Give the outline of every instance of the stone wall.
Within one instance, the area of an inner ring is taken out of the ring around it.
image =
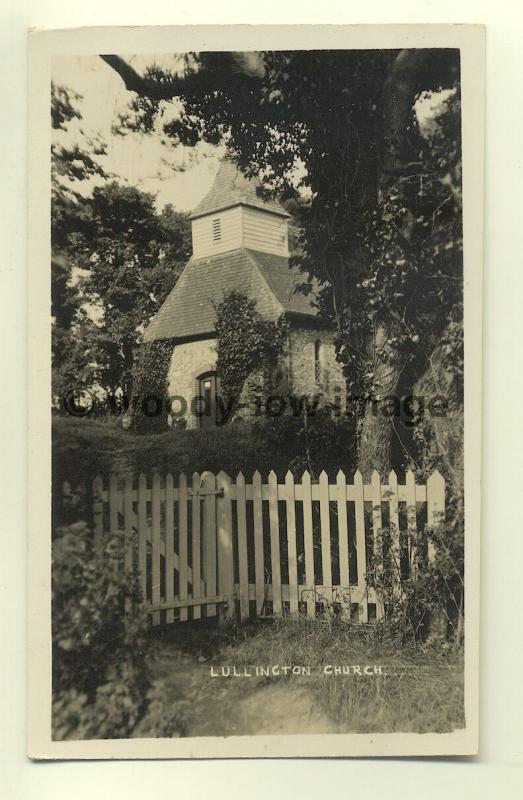
[[[345,381],[341,366],[337,361],[333,340],[334,335],[332,330],[316,330],[305,328],[292,328],[289,335],[288,361],[289,379],[293,394],[300,396],[305,395],[309,397],[321,396],[323,402],[335,402],[344,405],[343,400],[345,393]],[[319,353],[319,381],[316,380],[315,367],[315,343],[320,342]]]
[[[272,402],[273,414],[278,417],[278,409],[281,404],[285,413],[293,413],[292,405],[289,400],[289,394],[298,397],[320,397],[320,406],[329,402],[334,402],[344,407],[345,382],[340,364],[336,360],[332,331],[292,327],[289,332],[289,337],[278,364],[260,366],[246,381],[240,399],[240,405],[233,417],[249,418],[265,414],[265,403],[268,397],[281,398]],[[215,338],[175,345],[168,373],[168,396],[184,399],[173,401],[174,419],[184,418],[189,428],[198,427],[198,418],[191,409],[191,404],[199,394],[198,377],[216,369],[217,352]],[[315,343],[320,342],[319,359],[319,381],[315,379]]]
[[[216,370],[216,339],[206,339],[175,345],[168,373],[168,391],[170,398],[179,397],[185,400],[186,409],[183,415],[177,413],[183,405],[181,400],[173,402],[174,418],[185,417],[188,428],[198,427],[198,419],[191,411],[191,404],[199,394],[198,377],[204,373]]]

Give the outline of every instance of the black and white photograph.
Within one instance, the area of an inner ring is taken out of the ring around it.
[[[34,713],[33,757],[360,755],[464,755],[476,752],[480,422],[479,408],[481,303],[483,34],[473,26],[439,26],[432,45],[429,25],[416,32],[383,26],[379,38],[370,31],[294,42],[266,35],[259,47],[216,31],[202,46],[174,28],[170,49],[165,29],[157,50],[125,47],[121,30],[113,51],[103,47],[54,46],[47,67],[35,82],[35,179],[31,192],[35,223],[33,254],[41,272],[33,287],[36,326],[30,344],[40,381],[33,438],[35,452],[51,446],[30,522],[30,588],[34,612],[42,585],[42,629],[35,633],[29,663],[33,695],[46,698]]]

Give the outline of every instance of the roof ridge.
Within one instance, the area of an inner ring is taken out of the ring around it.
[[[292,270],[296,267],[299,269],[296,265],[290,265],[290,256],[282,256],[253,249],[254,248],[245,248],[249,253],[250,257],[256,260],[256,255],[276,257],[286,261],[288,269],[293,281],[293,289],[288,296],[288,302],[296,292],[298,274]],[[258,263],[256,263],[258,271],[260,271]],[[267,281],[261,272],[264,279],[267,284]],[[285,309],[279,300],[280,305]],[[256,254],[253,257],[252,254]],[[270,290],[274,293],[274,290]]]
[[[189,216],[193,219],[221,211],[236,205],[242,205],[252,207],[265,212],[287,217],[291,216],[277,199],[270,198],[266,199],[258,195],[257,190],[258,186],[262,189],[262,184],[253,177],[248,177],[241,169],[232,157],[226,155],[220,162],[212,184],[209,190]]]
[[[259,265],[256,260],[254,256],[251,255],[251,251],[247,248],[243,247],[239,248],[246,253],[249,259],[254,266],[256,270],[262,281],[275,300],[279,307],[281,311],[280,312],[282,315],[285,311],[285,308],[261,271]],[[282,256],[283,259],[287,257]]]

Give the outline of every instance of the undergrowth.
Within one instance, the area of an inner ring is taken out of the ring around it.
[[[462,653],[435,640],[429,640],[423,644],[400,644],[383,624],[368,626],[319,620],[295,620],[283,619],[222,629],[210,628],[173,627],[150,633],[156,643],[151,669],[166,682],[166,700],[173,704],[184,735],[230,735],[233,723],[239,725],[233,732],[237,734],[252,732],[253,720],[241,719],[240,707],[242,700],[275,687],[285,688],[285,697],[291,717],[293,712],[293,697],[302,704],[305,691],[312,706],[332,722],[332,729],[339,733],[447,732],[464,727],[464,686]],[[233,665],[240,671],[244,667],[251,671],[257,666],[307,666],[311,668],[311,676],[285,675],[254,677],[210,678],[210,666]],[[323,675],[324,665],[339,666],[382,667],[382,675]],[[267,697],[265,732],[269,732],[272,714],[278,714]],[[183,670],[172,667],[183,664]]]
[[[320,620],[284,621],[258,627],[254,635],[242,638],[223,652],[225,660],[232,659],[236,665],[279,664],[312,666],[311,677],[305,679],[319,707],[346,732],[446,732],[464,726],[463,663],[462,655],[442,646],[441,641],[399,646],[381,625],[369,626],[337,624],[331,625]],[[322,675],[324,665],[344,666],[382,666],[384,675]],[[291,674],[285,680],[292,686],[294,678]]]

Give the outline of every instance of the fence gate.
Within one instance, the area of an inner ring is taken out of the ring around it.
[[[120,477],[111,474],[108,487],[99,476],[94,481],[94,534],[99,544],[108,533],[124,535],[125,568],[138,570],[144,600],[151,615],[153,625],[211,618],[246,620],[258,616],[333,613],[364,624],[384,617],[383,602],[374,587],[380,584],[380,571],[387,570],[393,587],[401,587],[402,578],[414,574],[421,558],[434,558],[430,544],[426,553],[418,546],[420,529],[437,525],[444,512],[445,485],[442,476],[435,471],[424,484],[416,484],[414,473],[408,471],[403,485],[392,471],[385,485],[376,471],[368,484],[357,471],[351,484],[341,470],[332,485],[324,471],[315,483],[306,471],[298,483],[289,471],[283,484],[272,471],[265,483],[257,471],[249,484],[240,472],[234,482],[224,472],[162,477],[156,472],[149,481],[145,475]]]

